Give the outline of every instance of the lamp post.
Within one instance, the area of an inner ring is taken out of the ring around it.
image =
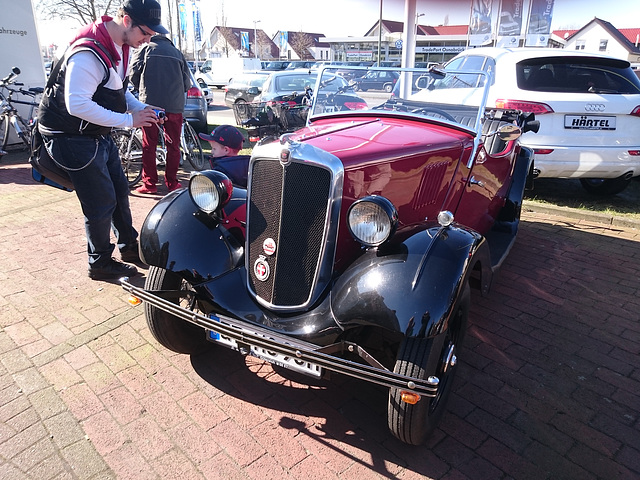
[[[418,13],[420,14],[416,14],[416,23],[415,27],[416,31],[416,35],[417,35],[419,24],[419,19],[420,17],[426,15],[423,13]]]
[[[380,0],[379,5],[379,11],[378,34],[378,51],[377,66],[380,67],[381,65],[381,54],[382,32],[382,26],[383,4],[383,0]]]
[[[261,20],[255,20],[253,21],[254,25],[254,44],[255,49],[254,53],[254,57],[259,59],[260,58],[259,53],[259,46],[257,34],[257,23],[261,23]]]

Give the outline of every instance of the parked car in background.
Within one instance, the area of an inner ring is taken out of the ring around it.
[[[301,69],[309,69],[317,62],[314,60],[312,61],[291,61],[285,68],[286,70]]]
[[[585,189],[594,194],[609,195],[618,193],[625,189],[633,177],[640,176],[640,82],[627,61],[603,55],[556,49],[511,49],[490,47],[471,49],[459,54],[446,65],[446,69],[464,70],[483,70],[492,73],[493,78],[488,100],[489,107],[512,108],[534,112],[541,125],[539,134],[523,136],[522,143],[536,150],[535,173],[538,177],[563,178],[578,178]]]
[[[192,87],[187,92],[183,116],[198,132],[205,132],[207,129],[207,122],[208,102],[207,98],[199,84],[192,73],[190,73]]]
[[[191,72],[195,74],[198,69],[202,66],[204,62],[200,61],[197,62],[193,61],[187,61],[187,63]]]
[[[296,70],[283,70],[285,71],[274,72],[269,76],[263,85],[261,94],[254,100],[262,102],[270,101],[294,103],[301,103],[304,99],[307,89],[313,90],[320,71]],[[366,107],[366,102],[360,97],[354,93],[352,88],[345,79],[335,73],[324,72],[323,81],[327,82],[323,90],[324,94],[331,94],[333,102],[332,108],[336,110],[355,110]]]
[[[197,81],[197,82],[199,86],[202,91],[208,106],[213,105],[213,96],[211,91],[204,81],[200,80],[202,81]]]
[[[373,70],[358,78],[354,78],[352,82],[355,91],[379,90],[383,90],[388,93],[391,93],[395,84],[398,79],[399,75],[396,71]]]
[[[220,89],[227,85],[233,77],[245,72],[259,70],[261,69],[261,63],[259,59],[255,58],[231,57],[220,57],[206,60],[195,74],[198,81],[202,81],[211,87],[215,87]]]
[[[224,100],[226,105],[230,107],[237,103],[242,103],[251,102],[261,93],[263,85],[270,73],[262,71],[245,73],[233,78],[225,88],[225,95]]]
[[[264,63],[262,67],[263,70],[274,71],[282,70],[286,69],[290,62],[288,61],[270,61],[265,63]]]
[[[335,373],[389,389],[385,400],[388,430],[405,444],[423,444],[443,416],[459,365],[473,288],[487,294],[494,272],[506,257],[516,237],[524,192],[534,153],[518,144],[522,132],[536,127],[534,119],[518,110],[446,104],[449,92],[440,90],[437,103],[405,99],[364,104],[360,110],[334,108],[335,97],[349,85],[334,71],[327,70],[315,84],[308,126],[277,138],[265,139],[254,148],[248,167],[248,188],[235,187],[221,171],[194,172],[188,188],[172,192],[153,207],[142,227],[139,240],[141,257],[150,268],[143,288],[123,280],[124,289],[145,303],[146,321],[152,335],[163,346],[177,353],[194,354],[212,348],[229,348],[256,357],[317,380]],[[271,75],[288,83],[287,71]],[[480,91],[490,82],[476,81]]]

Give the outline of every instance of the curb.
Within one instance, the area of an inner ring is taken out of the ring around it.
[[[610,226],[640,229],[640,220],[625,217],[615,216],[603,213],[594,212],[566,207],[558,206],[549,204],[545,204],[523,200],[523,211],[559,216],[601,224]]]

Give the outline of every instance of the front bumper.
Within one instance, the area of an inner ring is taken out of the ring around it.
[[[320,346],[278,333],[257,325],[220,315],[211,318],[197,312],[191,311],[158,296],[151,292],[135,286],[124,279],[122,283],[123,288],[133,296],[175,316],[180,319],[235,340],[237,344],[246,346],[240,352],[249,352],[251,346],[298,359],[299,361],[315,365],[326,371],[334,372],[386,387],[410,391],[426,397],[436,397],[439,381],[436,377],[422,379],[401,375],[390,371],[380,364],[360,346],[351,342],[341,342],[326,346]],[[346,352],[358,355],[369,364],[358,363],[333,354]]]

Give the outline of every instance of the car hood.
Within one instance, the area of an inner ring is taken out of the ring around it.
[[[309,143],[338,157],[343,163],[345,170],[383,161],[391,161],[415,155],[448,150],[450,155],[458,156],[463,145],[473,140],[469,133],[439,123],[395,117],[367,116],[349,116],[338,119],[332,117],[315,120],[307,127],[289,135],[290,140]]]

